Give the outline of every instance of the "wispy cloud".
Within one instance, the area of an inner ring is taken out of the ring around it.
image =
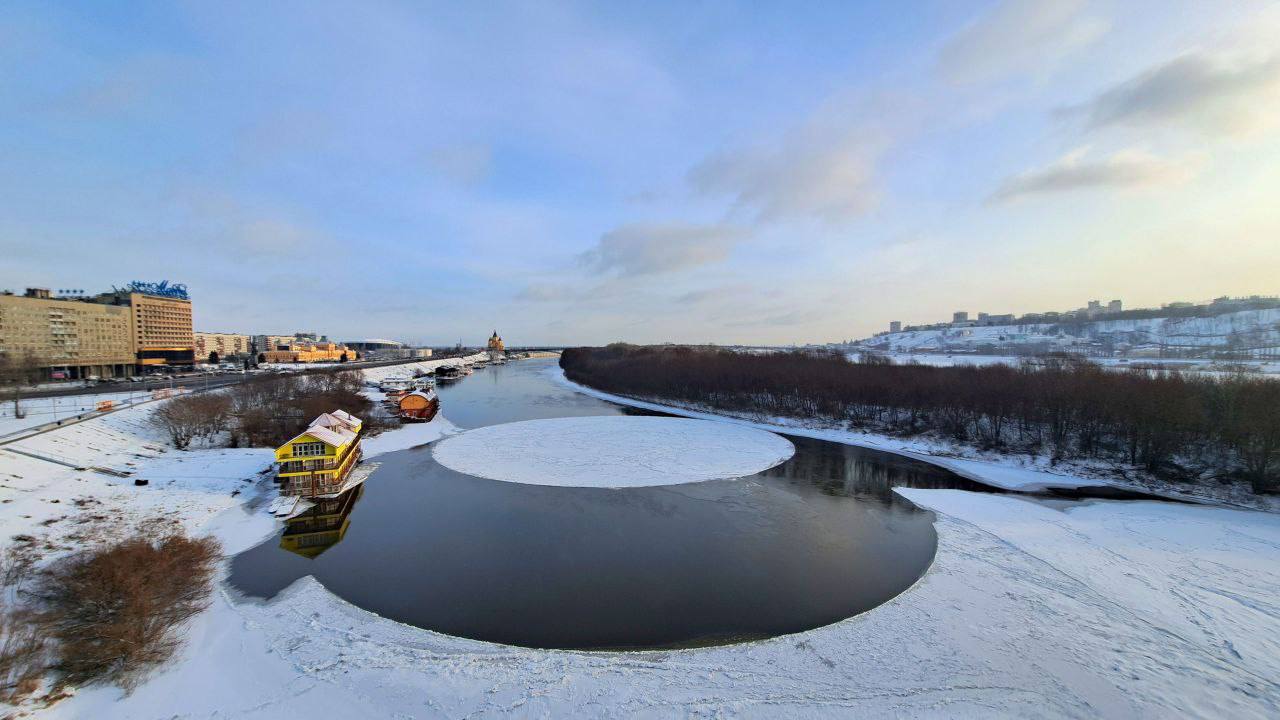
[[[1192,51],[1155,66],[1100,93],[1088,102],[1066,108],[1061,113],[1068,116],[1083,116],[1090,130],[1121,125],[1185,124],[1212,134],[1241,134],[1273,125],[1280,115],[1280,54],[1240,59]]]
[[[1085,0],[1004,0],[957,33],[940,51],[937,62],[940,74],[951,83],[964,84],[996,80],[1016,73],[1041,72],[1053,69],[1069,56],[1093,44],[1108,32],[1111,22],[1093,11]]]
[[[700,194],[730,196],[735,211],[747,213],[760,223],[799,218],[814,218],[835,223],[864,214],[876,204],[879,194],[875,179],[877,161],[890,144],[889,135],[879,124],[880,116],[893,113],[885,108],[870,107],[873,103],[849,103],[837,98],[802,125],[773,140],[751,147],[715,153],[692,168],[687,179]]]
[[[581,292],[572,285],[568,284],[542,283],[532,283],[519,291],[514,299],[524,302],[564,302],[574,300],[581,296]]]
[[[620,227],[601,236],[596,245],[579,256],[579,260],[583,266],[593,271],[627,276],[657,274],[690,268],[721,261],[727,258],[734,244],[744,236],[743,230],[725,225],[663,224],[633,224]]]
[[[1195,173],[1189,162],[1171,161],[1138,151],[1121,151],[1101,159],[1086,159],[1086,150],[1074,152],[1047,166],[1031,170],[1006,180],[990,199],[994,201],[1009,201],[1023,196],[1052,194],[1084,190],[1133,188],[1186,181]]]
[[[884,148],[883,138],[852,127],[840,128],[806,128],[790,134],[776,145],[721,153],[702,161],[688,175],[693,187],[706,195],[726,195],[732,197],[733,208],[750,214],[759,222],[798,218],[816,218],[833,222],[855,218],[873,208],[879,196],[876,184],[876,161]]]

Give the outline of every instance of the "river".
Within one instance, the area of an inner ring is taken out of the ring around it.
[[[430,446],[385,454],[365,486],[289,522],[283,533],[233,558],[230,584],[249,597],[271,598],[298,579],[311,574],[339,597],[385,617],[451,635],[530,647],[599,649],[684,647],[744,641],[819,627],[869,610],[907,589],[928,569],[937,546],[931,515],[892,492],[894,486],[983,490],[978,485],[935,466],[882,452],[801,437],[789,437],[797,449],[792,459],[761,473],[740,478],[670,486],[620,489],[547,487],[495,481],[453,472],[434,461]],[[480,369],[473,376],[439,387],[442,415],[466,429],[530,419],[647,413],[582,395],[552,380],[555,360],[528,360]]]

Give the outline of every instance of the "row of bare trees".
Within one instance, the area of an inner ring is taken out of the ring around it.
[[[1054,363],[1038,366],[938,367],[851,362],[840,354],[780,353],[752,355],[712,348],[619,346],[565,350],[560,363],[570,379],[607,391],[700,404],[730,410],[782,416],[832,418],[856,427],[910,435],[930,431],[995,449],[1050,452],[1055,458],[1105,458],[1140,466],[1166,477],[1208,476],[1248,478],[1258,492],[1280,490],[1280,382],[1245,375],[1219,378],[1164,372],[1116,372],[1085,363]]]
[[[267,376],[256,377],[227,390],[183,396],[168,401],[153,414],[153,422],[164,430],[175,447],[185,450],[194,440],[201,439],[210,444],[223,443],[233,446],[277,446],[303,431],[317,415],[339,409],[364,418],[371,428],[378,421],[372,412],[373,403],[362,394],[363,376],[358,369],[301,375]]]

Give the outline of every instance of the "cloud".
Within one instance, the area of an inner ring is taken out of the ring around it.
[[[632,224],[620,227],[603,235],[595,246],[579,255],[581,264],[591,270],[623,276],[658,274],[695,267],[721,261],[727,258],[734,244],[743,237],[742,230],[730,226],[718,225],[670,224]]]
[[[1280,115],[1280,55],[1243,59],[1192,52],[1180,56],[1145,71],[1104,91],[1088,102],[1063,109],[1062,115],[1084,115],[1090,130],[1120,125],[1186,124],[1212,134],[1245,134],[1274,124]]]
[[[516,300],[526,302],[556,302],[571,301],[576,299],[582,295],[574,286],[566,284],[532,283],[517,293]]]
[[[990,198],[994,201],[1007,201],[1030,195],[1041,195],[1093,189],[1119,189],[1141,187],[1186,181],[1194,174],[1189,163],[1170,161],[1137,151],[1122,151],[1105,158],[1094,160],[1084,160],[1085,151],[1081,150],[1070,154],[1050,165],[1023,173],[1006,180]]]
[[[735,210],[750,212],[756,221],[767,222],[796,218],[816,218],[835,223],[848,220],[863,214],[874,206],[878,198],[875,182],[875,164],[887,145],[884,133],[867,128],[844,118],[826,118],[789,133],[777,143],[713,155],[694,167],[687,176],[695,190],[706,195],[727,195],[732,197]]]
[[[430,151],[428,161],[431,167],[453,182],[469,185],[478,184],[488,178],[492,170],[493,152],[488,145],[471,144],[439,147]]]
[[[725,327],[742,328],[771,327],[787,327],[807,324],[820,320],[829,315],[829,310],[795,310],[769,315],[756,315],[746,318],[725,322]]]
[[[956,34],[940,51],[937,61],[938,71],[948,81],[957,84],[985,82],[1024,72],[1046,71],[1055,68],[1067,57],[1091,45],[1110,30],[1110,21],[1090,13],[1086,0],[1005,0]]]
[[[674,299],[677,303],[690,305],[719,302],[747,297],[754,297],[775,292],[759,286],[745,283],[738,283],[694,290],[681,294]]]

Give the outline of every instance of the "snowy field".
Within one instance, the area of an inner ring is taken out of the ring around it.
[[[23,417],[15,417],[15,408],[11,399],[0,403],[0,438],[34,427],[61,420],[65,421],[86,413],[94,412],[100,402],[111,401],[115,407],[152,400],[152,394],[149,390],[128,392],[91,394],[57,397],[46,397],[22,399],[19,404]]]
[[[537,651],[459,639],[391,622],[341,601],[307,577],[270,603],[247,601],[222,588],[188,630],[180,655],[128,696],[113,687],[86,688],[33,716],[52,718],[240,718],[673,717],[886,717],[1275,718],[1280,709],[1280,515],[1223,508],[1151,502],[1066,502],[947,490],[901,489],[900,493],[937,514],[938,552],[933,566],[911,590],[869,612],[813,631],[740,645],[679,651],[623,652]],[[0,545],[28,533],[56,552],[79,547],[124,524],[158,513],[192,532],[214,534],[234,553],[276,533],[280,524],[261,509],[273,488],[265,475],[271,450],[169,450],[147,422],[151,403],[15,443],[23,450],[135,474],[128,478],[69,468],[0,449]],[[433,432],[430,423],[385,432],[387,448],[416,443]],[[132,477],[148,477],[150,486],[133,488]],[[400,443],[398,433],[423,433]]]
[[[789,459],[796,450],[789,441],[771,432],[723,423],[677,418],[630,416],[598,416],[534,420],[484,427],[468,431],[433,446],[435,461],[457,472],[507,482],[565,487],[637,487],[681,484],[756,474]]]

